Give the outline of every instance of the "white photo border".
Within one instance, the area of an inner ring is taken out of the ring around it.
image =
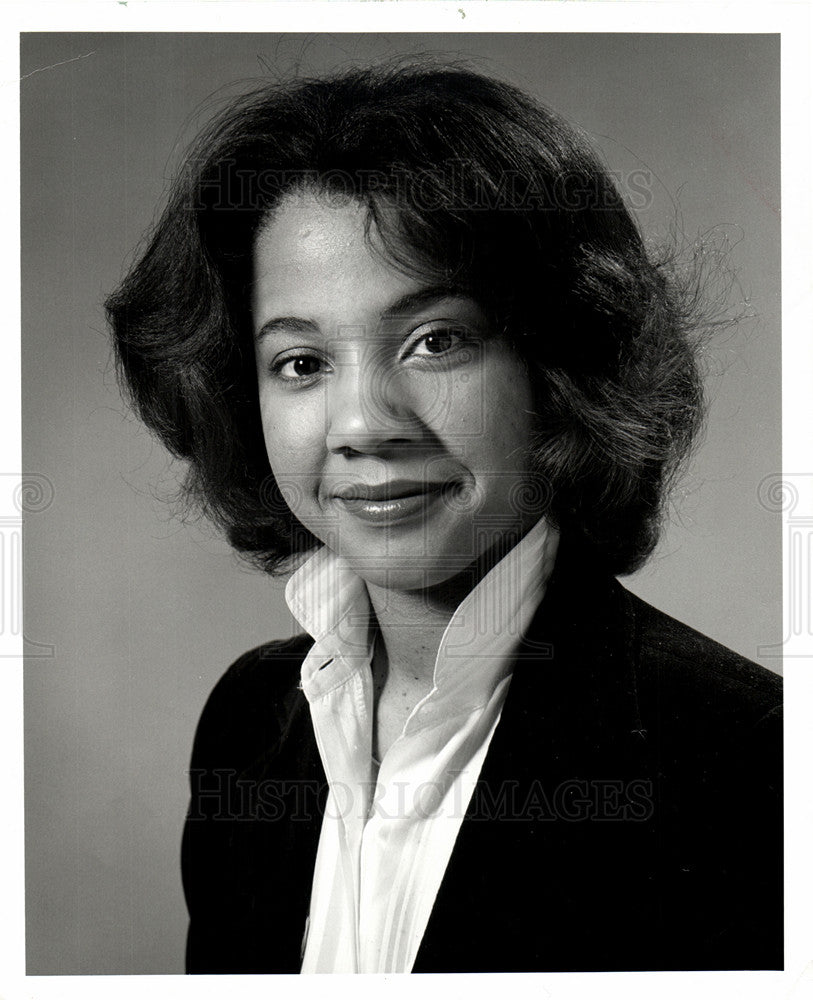
[[[811,16],[810,2],[727,3],[643,0],[636,2],[555,2],[548,0],[302,0],[298,2],[206,0],[147,2],[140,0],[65,3],[30,0],[25,3],[5,3],[0,14],[1,83],[0,115],[7,151],[2,163],[5,197],[0,208],[4,234],[2,275],[6,323],[0,379],[3,431],[0,437],[0,469],[14,475],[20,471],[20,305],[19,122],[19,33],[69,31],[303,32],[318,24],[320,32],[500,32],[771,33],[781,34],[782,84],[782,164],[783,474],[812,473],[811,432],[813,425],[813,330],[811,148]],[[387,989],[392,997],[419,991],[460,997],[474,990],[508,988],[517,999],[543,996],[557,1000],[586,995],[667,1000],[686,996],[750,998],[808,996],[813,993],[813,866],[810,849],[813,829],[809,773],[810,711],[813,701],[813,636],[806,636],[807,647],[786,660],[786,970],[782,972],[695,973],[538,974],[354,977],[351,984],[332,976],[330,990],[352,990],[357,999]],[[267,976],[123,976],[25,977],[23,826],[22,636],[1,636],[3,658],[0,673],[0,746],[6,774],[5,813],[0,829],[3,892],[0,896],[0,996],[5,1000],[142,996],[145,989],[169,997],[219,998],[234,989],[242,997],[266,997],[271,986]],[[325,989],[323,981],[309,977],[273,977],[276,995],[305,995]]]

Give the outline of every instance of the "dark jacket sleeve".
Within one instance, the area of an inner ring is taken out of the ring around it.
[[[658,821],[664,926],[671,929],[663,948],[664,967],[719,969],[781,969],[783,965],[783,819],[782,796],[783,747],[781,678],[635,599],[642,653],[639,662],[640,695],[653,757],[656,817]]]
[[[309,642],[304,636],[286,642],[270,644],[247,652],[226,671],[211,693],[197,726],[190,766],[190,801],[182,844],[182,880],[190,919],[185,968],[190,973],[250,972],[257,955],[252,955],[246,929],[254,904],[240,859],[251,849],[244,836],[255,826],[261,784],[256,780],[266,758],[273,754],[283,735],[292,706],[301,695],[297,690],[299,667]]]

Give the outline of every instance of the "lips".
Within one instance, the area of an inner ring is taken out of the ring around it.
[[[334,494],[336,498],[346,501],[371,501],[376,502],[393,500],[441,492],[447,484],[443,482],[432,482],[401,480],[394,480],[389,482],[378,484],[357,483],[339,487]]]
[[[402,522],[416,521],[426,516],[439,502],[444,491],[451,487],[450,483],[401,480],[394,480],[389,482],[377,484],[358,483],[337,488],[334,493],[335,500],[345,511],[368,524],[389,526]]]

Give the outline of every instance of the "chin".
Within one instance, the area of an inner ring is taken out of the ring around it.
[[[437,587],[456,579],[462,587],[468,571],[471,578],[471,587],[475,586],[474,569],[478,562],[478,553],[466,544],[456,546],[425,542],[421,539],[414,539],[410,545],[405,539],[390,539],[390,545],[376,552],[374,548],[350,546],[341,547],[340,553],[355,572],[370,585],[402,592],[426,590]]]
[[[434,565],[421,567],[407,564],[392,563],[373,566],[363,563],[359,564],[348,558],[348,561],[356,573],[370,585],[395,591],[410,592],[427,590],[445,583],[459,574],[459,569],[450,570],[448,566]]]

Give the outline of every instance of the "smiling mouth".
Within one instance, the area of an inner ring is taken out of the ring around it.
[[[356,484],[338,489],[334,495],[335,500],[348,512],[371,524],[390,524],[404,520],[411,520],[424,514],[437,503],[447,491],[455,488],[455,484],[444,482],[416,482],[394,481],[389,483],[373,485],[369,484]]]
[[[340,487],[335,492],[335,498],[345,501],[365,501],[377,503],[402,499],[441,492],[452,485],[444,482],[424,482],[400,480],[394,480],[387,483],[377,484],[358,483]]]

